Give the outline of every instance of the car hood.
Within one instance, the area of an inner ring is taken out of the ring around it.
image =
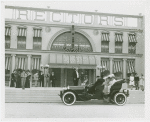
[[[85,86],[69,86],[65,88],[68,89],[77,90],[81,90],[85,89]]]

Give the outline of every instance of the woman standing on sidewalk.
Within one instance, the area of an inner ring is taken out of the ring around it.
[[[130,80],[129,83],[130,87],[131,85],[131,91],[133,88],[134,85],[135,87],[134,82],[134,77],[132,73],[129,80]]]
[[[144,77],[142,73],[140,78],[140,82],[139,86],[140,84],[140,88],[143,92],[144,90]]]

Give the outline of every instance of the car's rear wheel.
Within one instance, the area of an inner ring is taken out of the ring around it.
[[[116,93],[114,97],[114,101],[117,105],[122,106],[127,102],[127,98],[125,94],[123,93]]]
[[[66,92],[66,94],[65,92],[62,98],[62,99],[64,103],[64,104],[69,105],[73,105],[76,101],[76,95],[72,92]]]

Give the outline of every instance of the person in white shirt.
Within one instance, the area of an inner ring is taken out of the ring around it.
[[[38,73],[35,73],[34,75],[35,87],[37,87],[38,75]]]
[[[73,78],[74,86],[78,86],[79,77],[78,68],[75,68],[75,71],[73,73]]]
[[[134,76],[135,75],[131,74],[129,81],[130,79],[129,84],[131,87],[131,91],[133,88],[134,85],[135,87],[134,80]]]

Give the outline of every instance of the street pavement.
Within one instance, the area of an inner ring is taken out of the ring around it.
[[[75,104],[71,106],[67,106],[62,103],[5,103],[5,118],[143,118],[144,116],[144,104],[127,104],[123,106],[118,106],[114,104],[110,104],[103,102],[99,102],[98,100],[96,101],[76,102]]]

